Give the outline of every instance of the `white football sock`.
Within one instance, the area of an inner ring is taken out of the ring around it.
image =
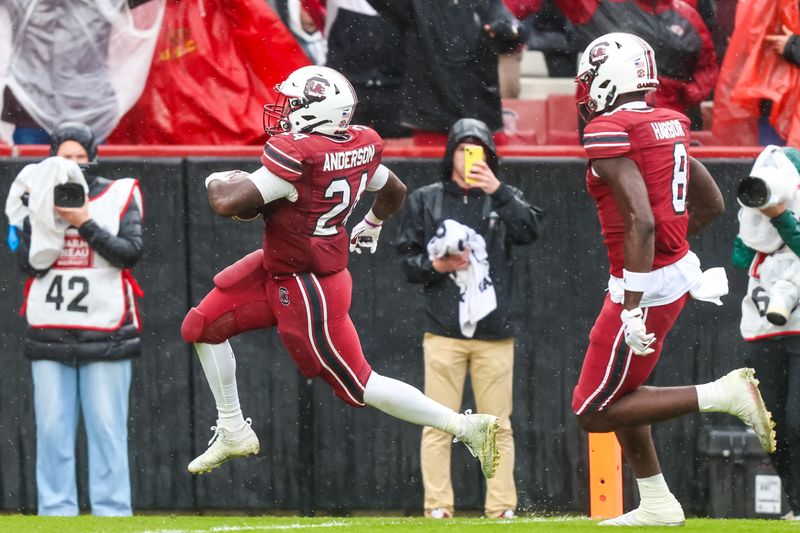
[[[725,400],[727,395],[724,386],[718,380],[695,386],[698,399],[698,408],[700,412],[725,412],[727,407]]]
[[[195,343],[195,347],[209,385],[215,400],[218,413],[217,425],[229,431],[238,431],[244,427],[245,423],[240,406],[235,374],[236,368],[235,357],[229,342],[227,341],[220,344]]]
[[[675,499],[668,487],[665,481],[663,474],[657,474],[657,475],[645,478],[637,478],[637,483],[640,495],[640,505],[648,508],[657,507],[666,502],[671,502]]]
[[[421,391],[410,385],[398,380],[382,376],[373,370],[366,385],[363,398],[365,403],[392,416],[408,422],[431,427],[457,435],[462,434],[463,416],[424,395]]]

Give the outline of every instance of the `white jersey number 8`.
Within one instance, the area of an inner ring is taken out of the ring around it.
[[[675,144],[673,153],[674,159],[672,186],[672,201],[674,210],[676,214],[681,214],[685,212],[688,180],[688,154],[685,145],[679,142]]]

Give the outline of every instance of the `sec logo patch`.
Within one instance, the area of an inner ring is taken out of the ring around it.
[[[290,304],[289,293],[288,289],[282,286],[280,287],[279,288],[279,300],[282,305],[287,306]]]

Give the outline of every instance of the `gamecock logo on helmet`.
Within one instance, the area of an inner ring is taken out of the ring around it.
[[[326,88],[330,86],[330,83],[325,79],[321,77],[313,77],[307,80],[304,90],[304,95],[309,102],[318,102],[323,101],[326,97]]]
[[[590,50],[589,55],[589,63],[594,66],[598,66],[606,61],[608,57],[607,47],[610,45],[606,42],[602,42],[597,44]]]

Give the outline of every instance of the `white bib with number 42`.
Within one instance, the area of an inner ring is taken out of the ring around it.
[[[26,302],[26,318],[30,327],[98,330],[109,331],[118,329],[123,324],[129,304],[134,305],[133,292],[128,275],[121,269],[114,266],[93,250],[73,227],[66,232],[64,247],[60,256],[44,277],[32,279]],[[141,199],[137,181],[132,179],[120,179],[111,183],[104,193],[90,200],[89,213],[92,220],[114,235],[118,234],[121,215],[131,201],[136,201],[141,211]],[[139,319],[134,311],[133,320]]]

